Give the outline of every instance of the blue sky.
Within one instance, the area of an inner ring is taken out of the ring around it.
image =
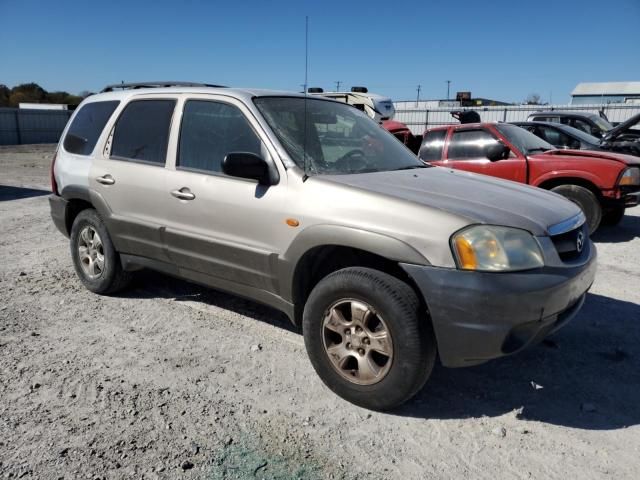
[[[48,90],[96,91],[110,82],[152,80],[187,80],[232,85],[297,90],[304,81],[304,16],[310,15],[309,85],[333,89],[337,79],[345,86],[362,85],[396,100],[416,98],[416,85],[422,85],[421,98],[445,98],[448,78],[453,92],[468,89],[476,96],[519,102],[534,92],[557,103],[567,102],[572,88],[580,81],[640,81],[640,57],[638,33],[640,22],[640,0],[468,1],[373,1],[363,2],[333,1],[149,1],[64,1],[0,0],[0,82],[10,86],[34,80]]]

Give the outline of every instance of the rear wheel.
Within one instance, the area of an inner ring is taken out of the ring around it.
[[[606,210],[603,215],[602,220],[602,225],[614,226],[620,223],[624,216],[626,211],[626,206],[617,206],[616,207]]]
[[[332,273],[319,282],[311,293],[305,306],[303,317],[303,330],[306,349],[316,371],[325,384],[338,395],[355,404],[377,410],[385,410],[398,406],[417,393],[429,377],[435,362],[436,348],[434,336],[425,312],[421,311],[417,295],[407,284],[383,272],[367,268],[351,267]]]
[[[600,224],[602,219],[602,208],[596,196],[587,188],[576,185],[560,185],[550,190],[561,195],[570,200],[579,206],[585,215],[587,224],[589,228],[589,233],[592,234],[596,231]]]
[[[75,269],[78,276],[87,289],[95,293],[104,294],[114,293],[126,287],[130,280],[130,273],[123,270],[121,265],[120,258],[114,247],[107,230],[100,217],[94,209],[85,209],[78,214],[73,223],[70,235],[71,254]]]

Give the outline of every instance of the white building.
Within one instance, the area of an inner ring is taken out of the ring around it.
[[[579,83],[575,88],[571,94],[572,98],[571,105],[597,104],[622,103],[630,103],[635,104],[640,103],[640,82],[601,82],[599,83]]]

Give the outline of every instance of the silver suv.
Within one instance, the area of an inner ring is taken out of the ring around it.
[[[310,361],[325,384],[348,401],[373,409],[391,409],[413,396],[428,379],[437,357],[448,368],[472,365],[522,350],[564,325],[580,308],[594,278],[596,252],[587,234],[583,215],[577,206],[553,193],[483,176],[423,164],[397,140],[356,108],[330,99],[278,92],[175,83],[119,85],[87,98],[75,112],[63,134],[52,165],[51,214],[58,229],[70,238],[71,254],[79,279],[90,291],[109,295],[124,287],[135,269],[147,268],[237,294],[282,310],[302,330]]]

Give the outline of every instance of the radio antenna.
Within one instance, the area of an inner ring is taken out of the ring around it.
[[[307,103],[308,81],[308,31],[309,17],[305,15],[305,63],[304,86],[304,121],[303,123],[304,127],[303,152],[303,167],[304,173],[303,178],[303,182],[309,178],[307,166],[307,155],[306,151],[307,135]]]

